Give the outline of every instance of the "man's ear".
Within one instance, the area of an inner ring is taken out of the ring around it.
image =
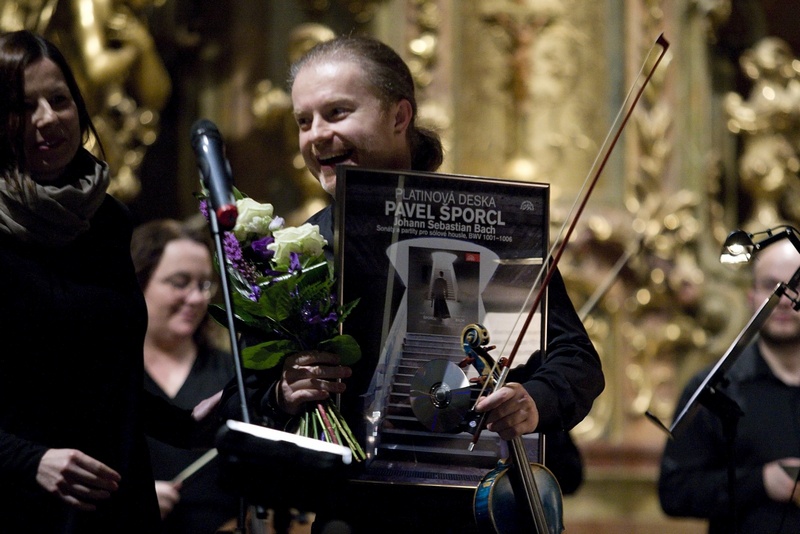
[[[395,113],[395,121],[394,125],[396,133],[405,133],[411,122],[413,113],[411,104],[407,99],[402,99],[397,103],[397,107]]]

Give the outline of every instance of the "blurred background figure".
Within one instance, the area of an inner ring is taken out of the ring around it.
[[[725,374],[726,382],[718,389],[736,403],[743,413],[738,420],[729,415],[735,428],[732,437],[723,424],[721,415],[714,414],[703,405],[674,439],[667,442],[661,465],[659,496],[663,510],[669,515],[707,519],[709,534],[749,533],[754,532],[792,534],[800,533],[800,491],[798,484],[800,429],[797,422],[800,397],[800,316],[788,298],[783,297],[761,327],[758,337],[744,351]],[[800,256],[792,243],[785,239],[769,246],[759,253],[753,268],[753,285],[748,295],[753,311],[757,310],[774,291],[779,283],[789,281],[800,266]],[[696,375],[685,388],[675,413],[679,414],[710,371],[710,367]],[[729,439],[734,439],[733,448],[735,500],[732,504],[728,487]]]
[[[203,221],[196,225],[171,219],[160,219],[145,223],[134,230],[131,251],[139,283],[144,293],[148,312],[148,326],[144,345],[145,389],[172,402],[180,407],[189,408],[222,389],[234,376],[232,357],[219,341],[221,328],[208,317],[208,306],[217,289],[208,232]],[[222,491],[217,484],[218,469],[217,460],[213,459],[181,483],[174,478],[207,451],[180,449],[148,437],[160,511],[166,534],[212,534],[229,519],[237,515],[239,502],[236,496]]]

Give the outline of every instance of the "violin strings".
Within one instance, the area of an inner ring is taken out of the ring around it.
[[[527,503],[535,527],[537,532],[544,532],[548,531],[547,521],[545,516],[537,483],[521,438],[517,436],[511,442],[512,463],[516,463],[517,472],[520,474],[521,481],[525,489]]]

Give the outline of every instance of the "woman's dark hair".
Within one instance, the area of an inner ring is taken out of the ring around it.
[[[54,44],[38,35],[26,30],[0,34],[0,172],[7,172],[15,170],[25,172],[26,164],[24,155],[25,101],[24,72],[28,66],[46,58],[54,62],[60,69],[77,108],[83,144],[87,142],[91,133],[100,147],[100,139],[91,120],[89,112],[74,75],[63,55]]]
[[[437,132],[416,126],[417,108],[414,82],[410,70],[403,60],[392,48],[377,40],[366,36],[347,35],[319,43],[294,63],[290,68],[289,87],[291,88],[298,73],[307,65],[331,60],[350,61],[360,66],[375,89],[383,104],[392,104],[405,99],[412,105],[412,118],[408,131],[408,137],[412,159],[412,170],[435,171],[443,162],[443,147]]]
[[[135,272],[140,288],[144,291],[148,285],[163,255],[165,248],[170,242],[181,239],[187,239],[203,245],[211,252],[212,248],[209,232],[206,227],[188,221],[184,222],[172,219],[158,219],[143,223],[134,229],[131,244],[131,256],[134,264]],[[207,347],[211,344],[207,330],[209,321],[207,316],[194,335],[195,342],[199,345]]]

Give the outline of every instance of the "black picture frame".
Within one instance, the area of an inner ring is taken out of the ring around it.
[[[368,455],[357,479],[373,482],[473,487],[506,455],[505,444],[496,434],[484,430],[473,451],[467,450],[472,437],[464,425],[441,428],[442,419],[459,420],[452,410],[463,410],[463,403],[430,406],[419,414],[411,406],[412,396],[420,394],[418,386],[437,382],[437,376],[419,378],[425,362],[447,360],[447,364],[435,365],[437,369],[450,369],[445,385],[453,389],[453,398],[468,389],[470,407],[480,389],[472,383],[466,390],[457,372],[450,372],[466,358],[461,341],[462,330],[469,324],[480,323],[488,329],[493,358],[508,355],[528,310],[525,306],[539,280],[549,245],[549,185],[456,174],[379,170],[341,165],[337,170],[334,236],[335,263],[339,274],[339,300],[358,303],[343,325],[343,332],[354,336],[361,345],[363,357],[353,368],[347,392],[341,396],[342,409]],[[514,368],[544,346],[545,314],[538,313],[514,362]],[[542,450],[537,434],[524,438],[532,461],[538,461]],[[445,278],[448,289],[443,303],[437,303],[433,289],[437,278]],[[479,369],[471,365],[463,369],[467,381],[479,379]]]

